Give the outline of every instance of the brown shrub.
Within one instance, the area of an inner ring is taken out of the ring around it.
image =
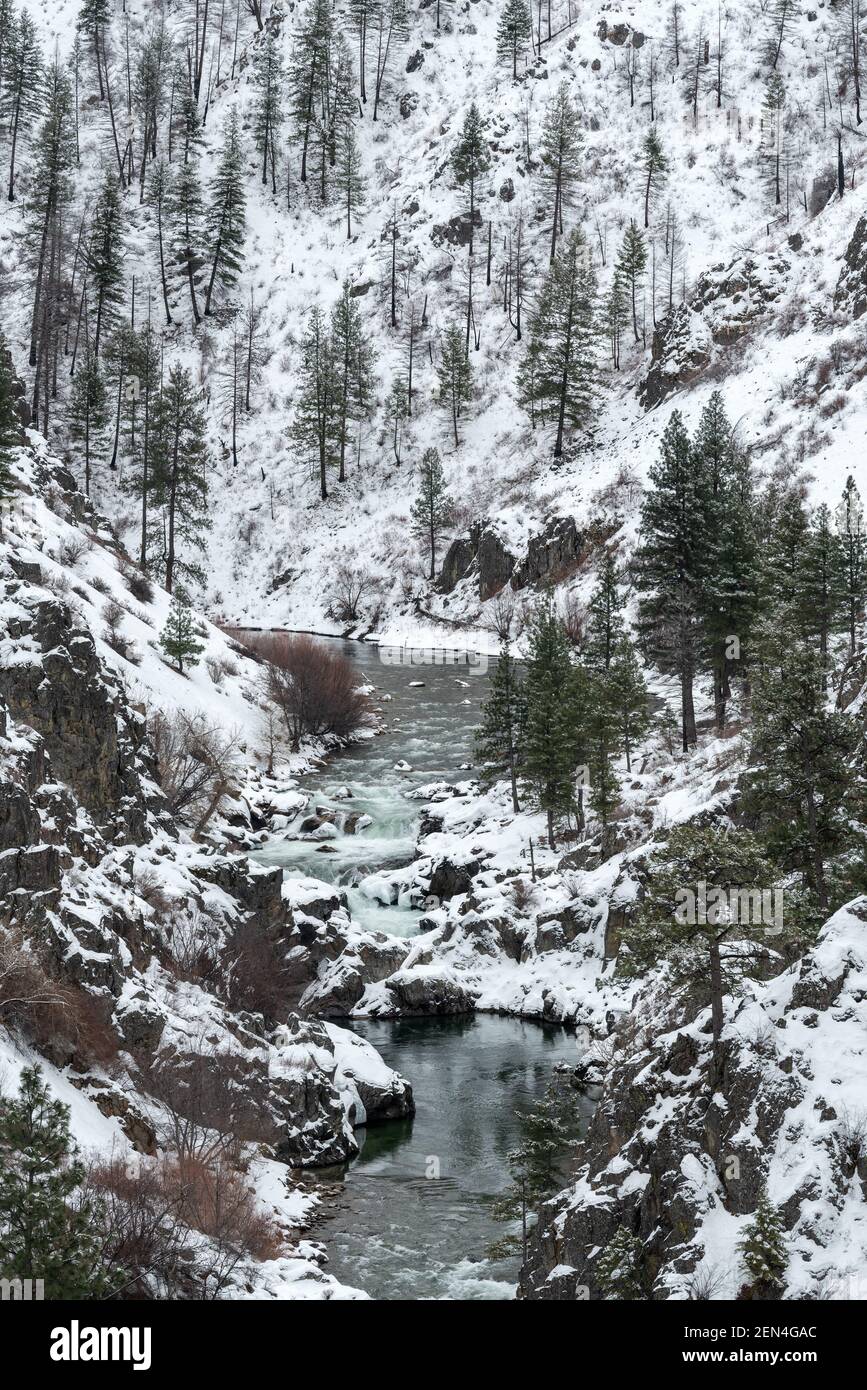
[[[279,633],[248,634],[245,640],[251,651],[266,663],[266,692],[280,710],[286,724],[293,750],[297,751],[302,736],[328,734],[347,739],[368,721],[371,711],[370,700],[360,687],[360,677],[350,660],[310,636]]]
[[[119,1054],[120,1041],[111,1021],[112,1006],[110,1001],[74,984],[52,978],[37,955],[18,932],[8,932],[0,942],[0,1018],[8,1025],[18,1028],[37,1049],[58,1065],[72,1064],[83,1071],[95,1065],[110,1069]]]
[[[262,1014],[269,1024],[284,1020],[287,1012],[288,976],[286,961],[286,949],[275,930],[267,931],[253,922],[244,922],[236,929],[228,953],[229,963],[225,971],[224,982],[225,997],[232,1008]]]
[[[237,730],[226,731],[210,723],[202,712],[190,714],[179,709],[168,712],[159,710],[152,714],[149,723],[150,738],[157,760],[159,782],[172,811],[191,826],[195,836],[202,833],[218,808],[221,801],[233,788],[239,772],[238,754],[240,735]]]

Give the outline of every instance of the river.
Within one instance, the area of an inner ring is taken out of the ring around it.
[[[520,1137],[519,1113],[542,1095],[555,1064],[576,1060],[575,1036],[564,1030],[505,1017],[478,1014],[471,1017],[352,1021],[352,1028],[376,1047],[386,1062],[412,1081],[417,1107],[415,1118],[360,1130],[361,1154],[337,1180],[335,1207],[313,1233],[327,1245],[330,1273],[380,1300],[506,1299],[514,1296],[519,1260],[489,1260],[488,1248],[505,1233],[491,1215],[490,1199],[509,1184],[507,1156]],[[410,861],[415,843],[419,802],[405,798],[409,789],[436,781],[452,782],[471,776],[473,734],[490,675],[477,664],[431,665],[389,661],[372,645],[341,641],[340,647],[377,691],[386,726],[383,734],[352,747],[300,781],[313,806],[325,806],[341,820],[348,810],[370,816],[370,823],[355,835],[339,833],[322,847],[308,841],[276,841],[257,857],[283,866],[287,873],[309,875],[344,887],[354,917],[365,925],[406,937],[417,930],[418,911],[381,904],[358,885],[375,869]]]

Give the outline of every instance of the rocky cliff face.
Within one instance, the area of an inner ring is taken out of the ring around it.
[[[0,556],[0,943],[5,961],[61,1000],[44,1028],[37,1014],[0,993],[0,1022],[68,1073],[76,1088],[117,1121],[133,1146],[152,1153],[162,1141],[170,1111],[198,1106],[197,1123],[228,1126],[238,1138],[266,1146],[285,1163],[302,1166],[343,1162],[357,1151],[353,1124],[413,1112],[411,1087],[344,1031],[291,1013],[290,990],[262,1013],[234,1005],[230,983],[239,941],[284,943],[287,954],[304,933],[282,891],[282,874],[192,842],[167,809],[143,710],[134,706],[120,674],[104,661],[83,611],[48,587],[49,574],[38,558],[38,532],[8,525]],[[69,489],[67,476],[23,458],[21,481],[62,498],[61,544],[71,545],[78,516],[95,522],[88,502]]]
[[[659,1033],[658,1021],[666,1016],[665,998],[657,989],[641,999],[614,1035],[614,1051],[594,1120],[575,1157],[576,1180],[544,1209],[521,1280],[524,1295],[535,1300],[572,1300],[583,1285],[591,1298],[602,1296],[597,1279],[598,1257],[621,1228],[640,1239],[648,1285],[654,1298],[749,1296],[735,1246],[764,1186],[783,1214],[790,1248],[787,1298],[858,1297],[843,1286],[863,1268],[867,1242],[859,1218],[867,1192],[867,1147],[862,1104],[864,1039],[867,1034],[867,900],[861,897],[831,917],[814,949],[789,970],[736,1004],[728,1001],[721,1070],[712,1071],[708,1016],[703,1012],[691,1023]]]

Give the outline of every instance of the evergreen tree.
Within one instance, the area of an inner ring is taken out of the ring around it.
[[[642,234],[632,219],[626,230],[616,263],[616,269],[624,284],[628,287],[631,303],[632,318],[635,342],[638,343],[640,338],[637,316],[637,293],[646,269],[648,256],[646,243]]]
[[[704,534],[701,477],[681,415],[675,410],[664,432],[659,460],[650,468],[651,489],[646,496],[642,512],[642,542],[635,556],[636,585],[641,595],[638,613],[639,631],[647,654],[663,671],[678,675],[681,689],[682,746],[685,752],[697,739],[693,695],[698,650],[697,611],[699,599],[699,556]]]
[[[20,441],[21,429],[13,393],[13,374],[10,357],[3,336],[0,331],[0,541],[3,536],[3,510],[16,491],[16,482],[12,469],[12,450]]]
[[[204,648],[199,627],[191,610],[178,595],[173,595],[168,616],[160,637],[160,644],[166,656],[182,675],[185,665],[189,668],[198,664]]]
[[[615,268],[610,288],[604,301],[602,314],[603,324],[610,343],[612,358],[612,366],[615,371],[620,369],[622,338],[623,330],[628,320],[628,310],[627,287],[619,270]]]
[[[737,447],[720,392],[714,391],[700,418],[693,448],[703,513],[702,534],[696,551],[700,593],[698,606],[702,649],[712,670],[716,726],[723,731],[733,672],[744,667],[747,646],[758,607],[759,580],[754,498],[750,462],[745,453]]]
[[[111,27],[111,0],[82,0],[77,21],[77,31],[86,38],[92,48],[98,79],[100,101],[104,100],[105,94],[102,71],[104,56],[104,35]]]
[[[760,580],[760,597],[763,610],[785,613],[788,621],[795,623],[802,634],[808,629],[808,606],[805,590],[804,558],[809,547],[809,519],[800,493],[793,486],[774,497],[766,496],[763,520],[762,549],[762,568]]]
[[[165,244],[166,218],[171,216],[172,206],[172,182],[168,166],[163,159],[158,159],[153,163],[148,192],[148,200],[153,210],[155,219],[162,291],[167,326],[171,326],[173,322],[169,303],[166,264],[166,248]]]
[[[580,1092],[566,1075],[557,1072],[547,1086],[544,1097],[519,1114],[521,1137],[517,1148],[507,1154],[511,1182],[505,1192],[492,1203],[491,1211],[495,1221],[522,1221],[523,1253],[526,1257],[527,1216],[538,1212],[543,1202],[560,1190],[568,1179],[570,1158],[580,1133]],[[491,1250],[491,1258],[502,1258],[521,1250],[518,1236],[508,1236]]]
[[[26,10],[10,21],[4,52],[4,79],[0,92],[0,112],[10,131],[10,156],[8,190],[9,202],[15,199],[16,161],[20,135],[28,133],[42,109],[42,86],[43,78],[41,56],[34,23]]]
[[[609,821],[620,800],[620,783],[614,765],[619,743],[618,717],[614,699],[614,687],[610,671],[588,678],[585,697],[586,711],[582,720],[582,738],[586,753],[590,792],[589,796],[590,804],[601,825],[603,854],[607,853],[609,845]]]
[[[597,580],[588,605],[588,620],[584,648],[584,657],[587,664],[594,673],[606,673],[611,668],[617,649],[623,638],[624,628],[621,614],[625,603],[619,593],[619,572],[613,555],[609,552],[604,555],[598,570]]]
[[[540,148],[543,176],[551,191],[552,231],[550,259],[554,264],[558,236],[563,232],[563,208],[569,204],[580,176],[583,140],[578,113],[571,99],[569,82],[563,80],[547,108],[542,130]]]
[[[519,371],[520,401],[529,408],[534,426],[537,418],[556,420],[555,459],[562,455],[567,422],[572,429],[582,429],[589,422],[596,371],[596,344],[597,330],[595,318],[596,281],[582,233],[576,229],[567,238],[565,246],[551,266],[536,308],[530,319],[530,336],[526,358]]]
[[[497,53],[501,61],[510,61],[513,69],[513,79],[517,80],[517,61],[518,55],[532,38],[532,20],[530,10],[526,0],[505,0],[497,31]]]
[[[769,947],[778,950],[784,945],[787,925],[766,909],[760,893],[772,890],[775,875],[757,839],[748,832],[687,823],[672,830],[649,877],[640,910],[623,934],[624,951],[617,966],[627,977],[639,976],[662,960],[669,961],[672,981],[693,991],[703,991],[710,1004],[715,1062],[718,1058],[723,1024],[723,992],[739,978],[755,973],[768,958]]]
[[[392,422],[392,442],[395,459],[397,464],[401,464],[401,427],[408,415],[409,402],[406,379],[398,373],[393,379],[391,388],[385,406],[386,418]]]
[[[76,163],[74,109],[68,77],[57,58],[47,73],[45,93],[45,114],[32,151],[30,184],[28,194],[26,236],[35,271],[30,332],[29,365],[47,373],[47,352],[42,350],[53,326],[49,321],[51,307],[57,307],[55,279],[51,274],[52,250],[56,253],[72,191],[71,173]]]
[[[198,164],[198,157],[195,148],[191,144],[188,156],[178,167],[169,191],[168,212],[175,251],[179,263],[185,267],[190,295],[194,324],[198,325],[201,320],[195,284],[195,269],[202,250],[202,222],[204,214],[204,206]]]
[[[317,99],[328,80],[328,67],[333,27],[330,0],[309,0],[297,34],[289,76],[289,93],[291,117],[296,134],[301,142],[301,182],[307,183],[308,159],[317,107]]]
[[[827,672],[830,666],[829,645],[832,634],[840,629],[844,621],[845,584],[844,573],[844,555],[839,536],[835,533],[829,508],[823,503],[811,518],[806,553],[803,559],[803,580],[802,589],[806,632],[817,637],[823,670]]]
[[[864,506],[851,474],[847,480],[837,512],[837,522],[843,546],[843,599],[848,621],[850,653],[854,654],[856,647],[857,624],[863,613],[867,597],[867,529]]]
[[[93,355],[99,357],[103,334],[111,331],[118,309],[124,298],[124,275],[125,249],[123,233],[123,208],[117,179],[113,172],[107,170],[94,209],[88,264],[94,319]]]
[[[489,696],[482,706],[482,721],[475,738],[475,756],[482,768],[482,785],[489,786],[504,772],[508,774],[514,813],[519,814],[518,777],[521,762],[526,710],[523,684],[507,644],[499,656],[491,681]]]
[[[318,470],[321,498],[326,501],[328,494],[328,470],[338,456],[339,448],[336,406],[339,388],[335,370],[333,346],[322,311],[316,306],[310,312],[301,345],[301,358],[299,368],[299,385],[290,437],[300,455],[311,460],[314,470]]]
[[[160,380],[160,347],[149,315],[144,327],[134,335],[128,366],[130,374],[138,384],[138,392],[132,391],[126,400],[128,445],[132,458],[132,465],[124,480],[124,490],[140,500],[140,520],[139,563],[142,569],[147,568],[149,524],[149,504],[153,486],[152,464],[154,448],[154,408]]]
[[[44,1279],[46,1297],[53,1300],[99,1298],[103,1290],[98,1270],[99,1247],[89,1204],[73,1201],[86,1173],[70,1138],[69,1107],[51,1098],[39,1067],[25,1067],[21,1073],[17,1098],[0,1097],[0,1278]]]
[[[533,618],[529,636],[529,655],[524,686],[527,707],[522,776],[535,804],[546,813],[549,845],[554,846],[555,820],[575,810],[574,772],[578,762],[575,712],[576,678],[569,641],[548,593]]]
[[[121,442],[125,397],[131,383],[132,372],[130,364],[137,345],[137,336],[133,328],[122,320],[107,338],[103,357],[107,394],[114,395],[114,423],[112,452],[109,467],[111,471],[116,471]]]
[[[857,721],[849,714],[829,709],[824,691],[826,671],[814,638],[805,634],[799,609],[778,607],[769,614],[760,631],[762,662],[753,676],[751,765],[747,773],[745,807],[760,818],[769,852],[784,865],[800,871],[805,888],[821,914],[825,914],[831,905],[832,891],[828,867],[830,859],[863,844],[855,813],[856,790],[849,765],[858,741]]]
[[[84,491],[90,497],[91,487],[92,463],[94,455],[101,450],[104,434],[109,418],[108,398],[104,379],[97,359],[88,345],[81,363],[74,378],[68,406],[68,419],[70,438],[83,446],[84,458]]]
[[[350,422],[360,420],[369,413],[372,401],[372,383],[374,360],[374,349],[365,331],[357,300],[353,298],[350,282],[345,281],[331,320],[331,347],[335,380],[335,405],[336,429],[339,454],[339,481],[345,480],[345,457]]]
[[[341,124],[337,138],[336,168],[334,174],[334,179],[339,199],[346,215],[347,240],[352,237],[352,217],[362,210],[365,204],[365,182],[362,171],[361,159],[353,121],[347,120]]]
[[[203,571],[197,555],[204,549],[205,535],[210,523],[207,508],[208,487],[207,483],[208,455],[205,418],[199,393],[194,386],[189,370],[175,363],[170,369],[167,380],[155,398],[151,448],[151,560],[163,570],[163,586],[171,595],[179,578],[202,581]]]
[[[775,205],[779,205],[782,199],[781,192],[782,115],[786,99],[786,92],[782,77],[775,71],[770,74],[767,84],[763,101],[764,146],[773,170],[772,179]]]
[[[781,1213],[769,1200],[766,1188],[762,1189],[753,1218],[747,1223],[737,1247],[752,1284],[750,1296],[773,1300],[782,1298],[786,1285],[786,1274],[789,1262],[786,1232]]]
[[[457,326],[451,326],[445,331],[440,365],[438,371],[440,400],[445,404],[451,415],[455,445],[459,446],[458,422],[464,405],[472,399],[472,372],[461,331]]]
[[[472,102],[467,110],[460,134],[451,154],[451,166],[458,185],[467,185],[469,193],[469,255],[473,255],[474,235],[475,192],[478,179],[490,166],[490,150],[486,135],[487,123],[480,113],[476,103]]]
[[[256,150],[260,153],[262,161],[262,183],[267,184],[270,165],[272,181],[272,189],[276,192],[276,144],[283,117],[283,92],[285,83],[282,56],[278,32],[270,27],[266,32],[264,41],[257,46],[253,70],[253,82],[256,94],[253,107],[252,122]]]
[[[617,644],[608,674],[608,682],[615,723],[625,756],[627,773],[631,771],[631,759],[633,750],[649,731],[652,722],[649,710],[649,698],[646,684],[631,638],[624,636]]]
[[[435,448],[428,448],[423,454],[420,467],[419,491],[413,504],[411,514],[416,532],[428,542],[430,559],[429,578],[433,581],[436,571],[436,542],[440,531],[451,515],[452,501],[446,489],[439,453]]]
[[[668,169],[668,161],[655,128],[651,127],[643,143],[642,152],[642,162],[645,192],[644,201],[644,229],[649,227],[650,208],[651,202]]]
[[[373,120],[377,121],[379,104],[381,100],[383,86],[390,59],[409,34],[409,22],[406,0],[380,0],[375,10],[376,38],[375,91],[373,113]]]
[[[595,1280],[604,1299],[611,1300],[637,1301],[647,1297],[647,1277],[644,1258],[644,1246],[638,1237],[621,1225],[599,1255],[594,1266]]]
[[[237,106],[232,106],[226,122],[222,146],[213,181],[207,220],[207,232],[213,255],[211,274],[209,279],[204,308],[205,315],[211,314],[211,300],[216,282],[224,290],[233,287],[241,270],[246,232],[246,198],[244,180],[244,165],[240,121]]]

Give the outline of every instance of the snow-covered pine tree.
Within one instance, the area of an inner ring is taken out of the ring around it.
[[[377,120],[385,80],[390,62],[409,34],[409,18],[407,10],[406,0],[379,0],[374,17],[376,29],[375,50],[375,88],[373,112],[373,121]]]
[[[435,448],[428,448],[422,456],[419,474],[419,489],[411,510],[411,516],[416,534],[425,539],[429,552],[429,578],[433,580],[436,573],[436,547],[439,534],[451,515],[452,501],[447,491],[439,453]]]
[[[79,33],[85,37],[92,52],[98,80],[100,101],[104,100],[105,96],[102,67],[104,58],[104,37],[111,25],[112,11],[111,0],[82,0],[78,13],[77,26]]]
[[[550,592],[545,595],[533,617],[529,633],[529,652],[525,678],[526,718],[522,780],[536,806],[546,813],[549,845],[555,846],[555,822],[575,809],[574,773],[578,762],[575,708],[576,678],[570,644]]]
[[[609,1300],[638,1301],[647,1298],[647,1275],[643,1242],[634,1234],[621,1225],[596,1259],[594,1270],[595,1280],[604,1299]]]
[[[840,538],[834,528],[830,509],[822,503],[811,518],[806,552],[803,558],[803,580],[802,593],[806,631],[817,638],[823,668],[827,674],[830,667],[830,641],[833,634],[845,627],[845,558]]]
[[[110,471],[114,472],[117,468],[121,444],[121,433],[124,411],[124,399],[129,383],[128,378],[131,372],[130,361],[137,345],[137,334],[127,321],[121,320],[106,338],[103,359],[106,387],[113,404],[114,426],[112,432],[112,450],[109,465]]]
[[[365,330],[360,310],[349,281],[345,281],[331,317],[331,338],[333,365],[335,380],[335,413],[339,463],[339,481],[345,481],[345,464],[350,424],[365,417],[371,409],[373,394],[372,384],[375,358],[375,350]]]
[[[113,171],[107,170],[95,203],[88,259],[91,309],[94,323],[92,346],[94,357],[99,357],[104,334],[110,333],[124,298],[124,276],[125,254],[123,205],[117,178]]]
[[[3,86],[0,90],[0,114],[8,126],[10,137],[10,152],[8,190],[8,201],[15,200],[16,160],[20,137],[27,136],[42,109],[42,88],[43,76],[41,56],[34,22],[25,10],[11,20],[4,48],[5,69]]]
[[[524,729],[526,718],[526,704],[523,683],[508,643],[499,655],[491,680],[488,698],[481,706],[482,720],[475,737],[475,758],[481,766],[481,781],[483,786],[490,786],[504,773],[508,775],[514,813],[519,814],[518,780],[521,764]]]
[[[624,626],[622,616],[624,601],[619,592],[620,574],[613,554],[606,551],[598,567],[597,579],[588,604],[588,619],[583,652],[584,660],[592,672],[607,672],[611,667],[617,647],[624,635]]]
[[[138,387],[128,393],[126,408],[128,448],[132,458],[131,466],[127,471],[123,481],[123,490],[140,501],[139,562],[142,569],[147,567],[150,494],[153,489],[151,465],[154,448],[154,404],[160,381],[161,351],[158,338],[152,324],[150,310],[145,325],[135,334],[127,370]]]
[[[202,252],[204,204],[200,178],[198,141],[191,126],[189,132],[185,138],[183,159],[177,167],[168,191],[167,210],[172,239],[178,262],[184,267],[189,289],[194,324],[198,325],[201,319],[195,284],[195,268]]]
[[[290,436],[299,455],[310,461],[314,475],[318,472],[321,500],[328,498],[328,469],[339,456],[336,407],[338,392],[333,347],[325,318],[317,305],[310,312],[300,347],[299,384]]]
[[[737,1247],[751,1282],[749,1297],[770,1300],[781,1299],[785,1290],[789,1256],[786,1231],[780,1211],[771,1203],[765,1186],[761,1191],[754,1215],[746,1225]]]
[[[550,203],[552,222],[550,261],[554,263],[558,237],[563,231],[564,209],[569,206],[580,176],[583,141],[579,115],[571,97],[570,84],[564,80],[559,85],[546,110],[540,142],[540,153],[543,180],[550,189]]]
[[[615,267],[610,287],[602,306],[602,323],[609,341],[613,370],[620,370],[623,329],[628,321],[628,298],[627,287],[619,270]]]
[[[501,61],[507,61],[512,64],[513,80],[517,80],[517,67],[518,55],[524,51],[532,37],[532,18],[527,0],[505,0],[501,13],[497,31],[497,53]]]
[[[244,172],[244,156],[238,107],[233,104],[225,122],[222,145],[210,191],[210,200],[207,213],[207,236],[212,252],[212,263],[203,312],[209,316],[215,285],[225,292],[234,286],[242,266],[246,233],[246,198]]]
[[[589,422],[597,367],[596,278],[582,233],[576,228],[569,235],[549,270],[535,309],[531,316],[528,349],[518,377],[521,403],[530,409],[532,419],[553,419],[556,423],[554,458],[562,456],[567,423],[572,430],[582,429]]]
[[[155,27],[144,34],[136,54],[132,86],[133,109],[141,141],[139,153],[139,170],[140,202],[144,202],[148,183],[149,160],[157,157],[157,140],[160,123],[165,113],[167,100],[167,83],[172,61],[172,41],[165,24],[165,17],[161,14],[156,21]]]
[[[616,727],[626,760],[626,770],[630,773],[632,753],[648,732],[652,723],[649,711],[649,699],[647,687],[631,637],[625,636],[618,641],[608,675],[610,694]]]
[[[201,631],[196,622],[192,611],[180,596],[174,594],[168,616],[160,636],[160,645],[166,656],[182,675],[186,664],[188,668],[197,665],[204,649]]]
[[[829,708],[825,690],[826,670],[814,636],[805,633],[803,607],[794,604],[771,608],[757,630],[756,645],[762,660],[752,675],[751,700],[752,724],[750,763],[745,779],[745,809],[760,818],[769,853],[780,862],[798,870],[820,921],[833,903],[829,862],[856,846],[863,855],[864,845],[855,806],[856,789],[850,764],[858,742],[858,722],[852,714]]]
[[[336,162],[333,174],[333,179],[340,204],[345,214],[347,240],[352,237],[352,218],[364,209],[366,197],[366,188],[361,159],[354,123],[351,119],[346,119],[339,126],[336,138]]]
[[[168,284],[166,266],[166,238],[167,228],[171,230],[172,192],[172,182],[169,166],[163,158],[157,158],[153,163],[148,188],[148,201],[153,211],[161,280],[162,293],[167,326],[171,326],[173,322],[168,295]]]
[[[90,497],[94,455],[102,451],[104,435],[109,419],[109,407],[106,387],[99,363],[88,343],[74,377],[68,403],[68,428],[71,439],[82,446],[84,466],[84,491]]]
[[[391,422],[392,430],[392,447],[396,463],[400,466],[401,460],[402,438],[402,426],[408,415],[408,394],[406,378],[401,374],[396,374],[393,379],[385,407],[386,418]]]
[[[452,325],[445,330],[438,373],[439,387],[439,397],[451,416],[455,447],[460,445],[458,423],[463,407],[472,399],[472,370],[466,351],[464,337],[458,326]]]
[[[451,165],[456,182],[461,186],[467,185],[469,200],[468,224],[469,230],[469,255],[473,256],[474,238],[475,194],[479,178],[490,166],[490,150],[486,132],[488,124],[475,102],[471,102],[466,112],[460,133],[451,153]]]
[[[296,135],[301,143],[301,182],[306,184],[308,172],[308,158],[317,110],[316,103],[323,84],[327,83],[329,56],[333,27],[333,20],[329,0],[309,0],[300,22],[293,51],[288,81],[290,113]]]
[[[268,28],[263,39],[256,47],[253,65],[253,83],[255,91],[252,115],[252,125],[255,147],[261,156],[262,166],[261,182],[268,184],[269,166],[271,171],[272,191],[276,192],[276,145],[283,119],[283,95],[285,84],[279,34],[274,28]]]
[[[151,539],[150,552],[151,564],[161,570],[163,587],[171,594],[178,580],[201,582],[203,570],[199,557],[205,546],[205,536],[210,524],[208,513],[208,454],[205,419],[200,395],[188,370],[175,363],[169,370],[167,379],[154,400],[154,417],[151,441]]]
[[[786,101],[786,91],[784,82],[779,72],[774,71],[769,76],[763,100],[763,145],[766,157],[770,160],[772,172],[771,180],[775,205],[779,205],[782,199],[780,174],[781,168],[783,120],[783,111]]]
[[[35,273],[30,331],[29,366],[45,371],[47,354],[41,351],[54,326],[50,321],[54,288],[50,265],[52,248],[57,246],[72,193],[72,171],[76,165],[76,151],[73,101],[68,77],[57,56],[47,71],[44,98],[44,116],[31,152],[27,212],[26,235],[32,254]]]
[[[642,233],[637,227],[635,221],[631,220],[625,232],[616,263],[616,270],[629,292],[635,343],[643,336],[639,333],[637,304],[638,290],[643,280],[648,258],[647,247]]]
[[[649,228],[651,203],[657,195],[669,167],[669,162],[655,127],[651,127],[643,142],[642,151],[642,166],[644,182],[644,228]]]
[[[86,1172],[71,1138],[69,1107],[52,1098],[39,1067],[26,1066],[21,1072],[17,1096],[0,1097],[0,1278],[44,1281],[45,1298],[56,1300],[99,1299],[105,1291],[99,1272],[100,1250],[90,1202],[77,1200]]]
[[[646,495],[642,511],[642,542],[635,555],[636,585],[641,595],[638,612],[639,633],[648,656],[663,670],[678,676],[681,690],[681,727],[683,751],[687,751],[697,738],[692,686],[697,668],[699,637],[697,617],[700,594],[700,561],[704,520],[701,472],[679,411],[674,411],[664,432],[659,458],[651,467],[649,477],[651,488]]]

